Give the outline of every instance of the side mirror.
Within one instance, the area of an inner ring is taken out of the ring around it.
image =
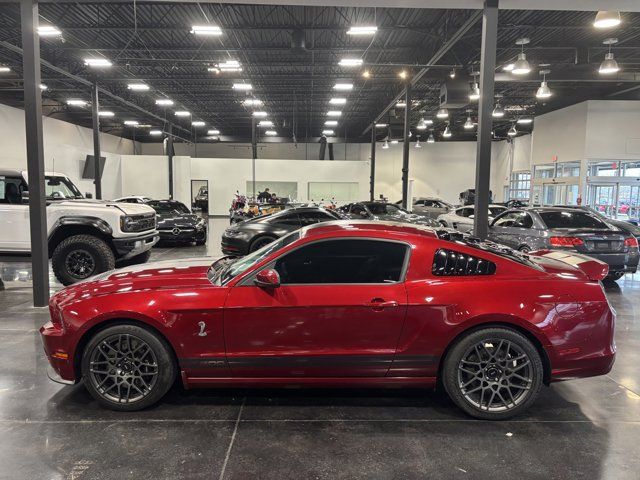
[[[30,191],[26,190],[22,192],[21,197],[22,203],[28,204],[29,202],[29,192]]]
[[[273,269],[266,269],[259,272],[256,276],[254,282],[255,285],[262,288],[276,288],[280,286],[280,277],[277,271]]]
[[[86,192],[85,194],[85,198],[90,199],[94,198],[93,197],[92,193]]]

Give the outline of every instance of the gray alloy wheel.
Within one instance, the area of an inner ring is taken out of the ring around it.
[[[250,253],[255,251],[276,240],[274,237],[268,236],[261,236],[256,239],[252,242],[250,247],[249,250]]]
[[[92,396],[107,408],[120,411],[130,411],[142,409],[156,403],[168,390],[175,380],[176,368],[172,352],[166,341],[146,328],[129,324],[121,324],[106,328],[100,331],[91,338],[84,351],[82,359],[82,372],[85,386]]]
[[[443,383],[447,392],[456,405],[471,416],[482,419],[497,420],[509,418],[523,412],[536,400],[543,383],[543,365],[537,349],[524,335],[507,328],[493,327],[474,331],[461,338],[448,353],[443,366]]]

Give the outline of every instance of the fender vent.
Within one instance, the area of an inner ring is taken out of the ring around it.
[[[438,249],[435,253],[432,271],[433,275],[440,276],[460,276],[483,275],[495,275],[496,267],[495,263],[470,255],[446,249]]]

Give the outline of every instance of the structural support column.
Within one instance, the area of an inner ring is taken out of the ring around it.
[[[494,106],[494,78],[496,58],[498,15],[498,0],[485,0],[483,14],[480,71],[480,93],[478,117],[476,170],[475,191],[474,232],[477,237],[485,239],[488,233],[488,211],[490,192],[490,180],[492,129],[492,113]]]
[[[96,199],[101,199],[102,197],[100,167],[100,158],[101,150],[99,124],[99,98],[97,81],[94,81],[92,88],[92,113],[93,133],[94,155],[94,174],[95,196]]]
[[[410,147],[409,142],[410,126],[411,98],[412,88],[411,83],[408,83],[405,92],[405,104],[404,127],[403,150],[402,184],[402,207],[406,210],[411,199],[408,199],[409,163],[409,157]]]
[[[375,191],[374,193],[375,183],[375,174],[376,152],[376,136],[375,123],[371,130],[371,152],[370,159],[371,163],[370,170],[370,201],[374,201]]]
[[[168,126],[167,151],[168,160],[169,176],[169,198],[172,199],[174,194],[173,181],[174,174],[173,169],[174,146],[173,143],[173,127],[171,123]]]
[[[256,194],[256,171],[257,149],[257,143],[256,120],[252,115],[252,177],[252,193],[253,201],[257,201]]]
[[[42,307],[48,305],[49,291],[49,277],[45,186],[43,144],[42,111],[39,38],[37,32],[39,20],[37,0],[21,0],[21,21],[23,56],[24,98],[26,133],[27,169],[28,173],[30,233],[33,285],[33,301],[35,307]]]

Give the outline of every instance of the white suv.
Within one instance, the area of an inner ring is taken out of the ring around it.
[[[147,262],[150,250],[158,240],[155,211],[147,205],[122,203],[85,199],[70,179],[63,174],[47,172],[45,176],[45,184],[49,255],[54,273],[61,283],[68,285],[116,267],[116,262],[130,264]],[[0,169],[0,256],[21,258],[30,256],[30,229],[28,205],[28,185],[26,172]]]

